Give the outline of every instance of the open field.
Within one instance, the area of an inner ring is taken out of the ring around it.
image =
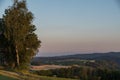
[[[31,66],[31,70],[46,70],[53,69],[64,68],[68,68],[72,66],[68,66],[56,65],[41,65],[39,66]]]

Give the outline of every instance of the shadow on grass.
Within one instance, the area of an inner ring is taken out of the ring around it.
[[[18,80],[10,77],[9,77],[1,75],[0,76],[0,80]]]

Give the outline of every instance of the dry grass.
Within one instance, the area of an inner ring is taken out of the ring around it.
[[[67,66],[55,65],[43,65],[39,66],[31,66],[31,70],[47,70],[52,69],[65,68],[69,68],[71,66]]]
[[[15,79],[19,79],[20,78],[19,74],[18,74],[11,72],[3,70],[0,70],[0,74],[3,75],[15,78]]]
[[[74,79],[59,78],[55,77],[41,76],[37,75],[28,73],[24,73],[23,75],[23,73],[19,73],[11,72],[3,70],[0,70],[0,75],[1,75],[13,78],[13,80],[76,80]],[[1,77],[0,79],[1,80]]]

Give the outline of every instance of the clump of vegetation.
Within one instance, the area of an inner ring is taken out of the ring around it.
[[[66,78],[70,78],[84,80],[119,80],[120,78],[120,71],[118,70],[114,71],[116,70],[102,69],[98,68],[84,67],[72,67],[70,68],[63,68],[59,69],[47,70],[34,71],[34,73],[39,75],[46,76],[53,76]]]
[[[5,14],[4,14],[2,19],[0,19],[0,62],[2,65],[9,66],[9,68],[14,69],[27,69],[30,63],[31,58],[37,53],[38,49],[40,46],[41,41],[39,40],[38,39],[37,35],[35,34],[36,26],[32,24],[33,18],[34,18],[32,13],[27,9],[26,4],[26,0],[20,0],[22,1],[14,0],[14,2],[12,6],[5,10]]]

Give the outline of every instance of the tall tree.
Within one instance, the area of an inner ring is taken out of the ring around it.
[[[22,67],[28,65],[30,61],[31,58],[37,53],[38,49],[39,46],[40,48],[40,44],[41,42],[42,41],[38,40],[38,38],[34,31],[36,30],[36,29],[35,25],[32,24],[33,18],[33,14],[27,9],[26,5],[26,1],[25,0],[17,1],[19,0],[14,0],[14,2],[12,6],[5,10],[5,14],[3,16],[3,21],[4,25],[2,32],[3,35],[6,40],[6,49],[8,57],[6,61],[7,61],[8,64],[10,64],[10,66],[14,68],[18,67]]]

